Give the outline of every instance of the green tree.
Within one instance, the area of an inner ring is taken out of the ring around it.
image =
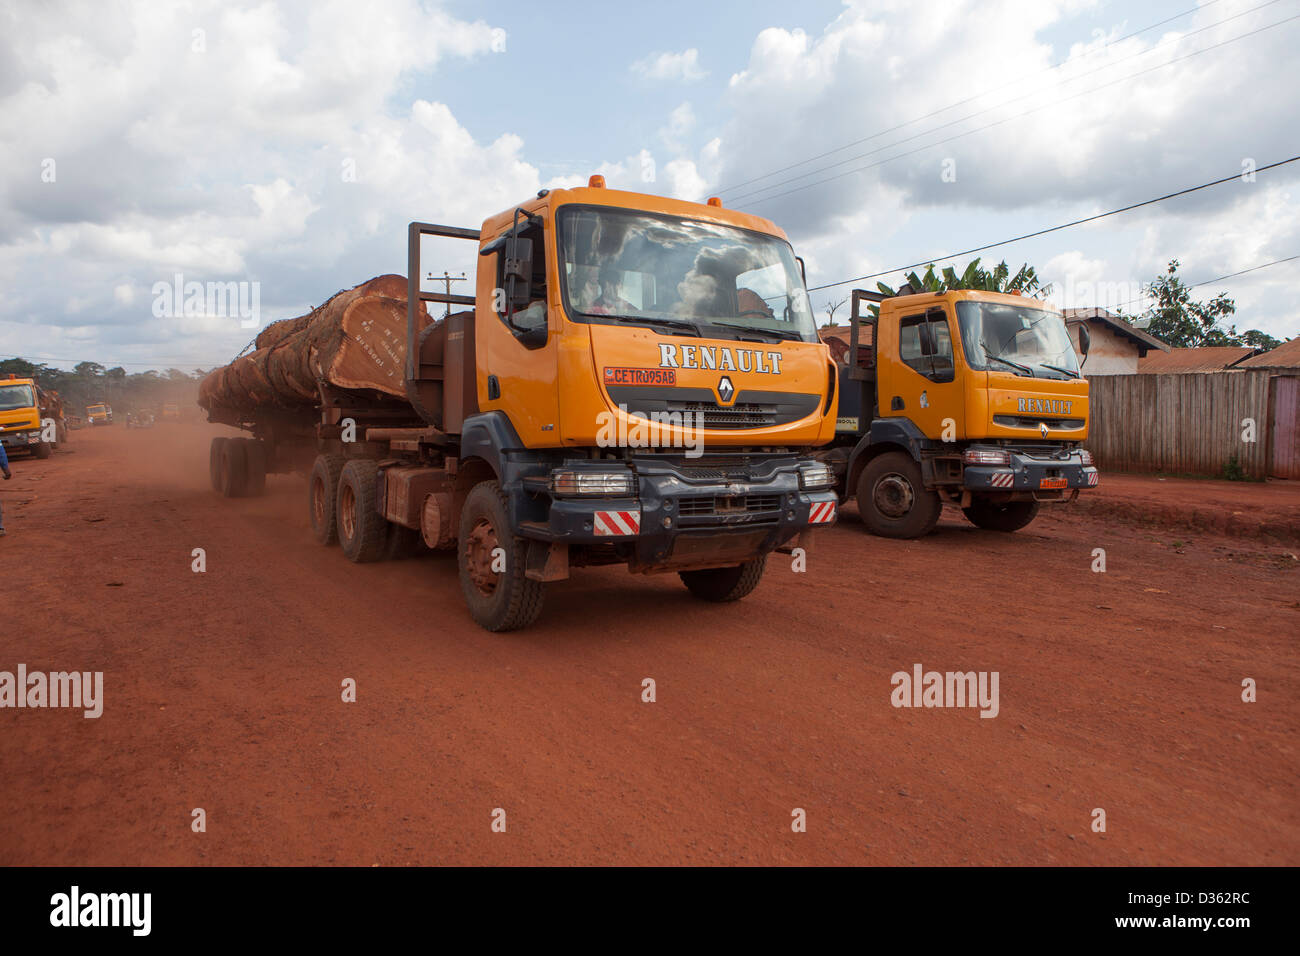
[[[1145,292],[1155,300],[1143,315],[1150,320],[1146,331],[1172,346],[1182,348],[1239,345],[1241,341],[1233,324],[1224,329],[1222,322],[1235,312],[1235,304],[1225,291],[1207,302],[1197,302],[1193,300],[1189,289],[1178,275],[1179,261],[1175,259],[1170,261],[1166,271],[1147,287]]]
[[[1242,344],[1266,351],[1273,350],[1284,341],[1258,330],[1252,329],[1242,335]]]

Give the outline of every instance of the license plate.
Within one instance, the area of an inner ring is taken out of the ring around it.
[[[1067,487],[1067,479],[1063,477],[1057,478],[1044,478],[1040,480],[1040,489],[1058,489]]]

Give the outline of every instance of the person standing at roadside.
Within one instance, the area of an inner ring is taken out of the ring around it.
[[[3,474],[3,480],[8,480],[12,477],[6,452],[2,443],[0,443],[0,470]],[[0,509],[0,536],[4,536],[6,533],[3,527],[3,516],[2,509]]]

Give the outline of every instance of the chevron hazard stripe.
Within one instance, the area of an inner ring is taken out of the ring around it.
[[[639,534],[641,516],[639,510],[635,511],[595,511],[593,517],[593,528],[595,536],[629,536]]]
[[[997,488],[1009,488],[1013,486],[1014,482],[1014,475],[1009,472],[999,472],[990,476],[990,486]]]
[[[835,519],[836,511],[836,503],[832,501],[813,503],[810,509],[809,524],[816,524],[830,523]]]

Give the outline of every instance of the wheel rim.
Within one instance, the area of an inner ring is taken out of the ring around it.
[[[356,511],[356,498],[354,490],[350,485],[345,483],[341,489],[339,506],[340,510],[339,514],[341,529],[345,538],[351,540],[355,534],[357,520]]]
[[[493,553],[500,544],[496,531],[487,518],[478,518],[466,542],[466,564],[471,582],[479,593],[487,597],[495,593],[498,581],[498,574],[492,570]]]
[[[324,527],[326,519],[326,504],[324,482],[317,478],[312,482],[312,509],[314,522],[318,528]]]
[[[915,500],[915,493],[909,480],[903,475],[896,473],[889,473],[882,476],[877,482],[873,491],[873,501],[877,511],[889,518],[900,518],[908,514],[912,508]]]

